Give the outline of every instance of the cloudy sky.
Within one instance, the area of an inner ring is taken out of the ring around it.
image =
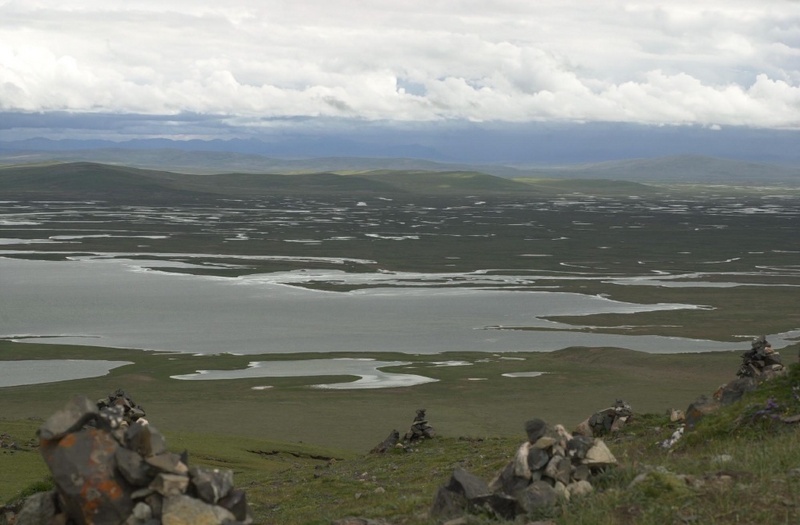
[[[225,0],[0,0],[0,120],[0,140],[33,136],[153,136],[202,139],[253,136],[296,127],[331,126],[338,122],[407,126],[441,126],[450,123],[523,126],[532,123],[623,123],[652,126],[680,126],[716,130],[732,127],[765,130],[800,130],[800,2],[793,0],[496,0],[491,2],[472,0]]]

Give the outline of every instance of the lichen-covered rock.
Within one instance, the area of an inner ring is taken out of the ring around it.
[[[99,408],[80,395],[46,421],[39,430],[40,452],[52,474],[56,490],[35,495],[28,499],[19,511],[14,508],[0,514],[0,523],[7,522],[16,525],[164,525],[222,525],[236,523],[246,525],[253,523],[244,492],[233,488],[233,473],[229,470],[189,467],[186,453],[180,455],[168,452],[163,436],[143,418],[144,412],[122,390],[99,403]]]
[[[41,452],[53,476],[54,484],[64,503],[65,510],[73,520],[82,525],[89,524],[122,523],[127,518],[133,507],[128,482],[117,472],[115,455],[120,445],[109,433],[95,428],[85,428],[79,431],[67,434],[57,440],[42,440]]]

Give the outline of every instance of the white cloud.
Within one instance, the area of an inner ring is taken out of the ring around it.
[[[754,2],[747,0],[673,1],[669,3],[573,0],[477,2],[416,0],[399,3],[338,0],[293,2],[233,0],[223,3],[182,0],[70,1],[0,0],[0,110],[175,114],[187,111],[247,118],[305,116],[353,117],[374,120],[428,121],[442,119],[525,121],[552,119],[800,128],[800,3],[777,0]]]

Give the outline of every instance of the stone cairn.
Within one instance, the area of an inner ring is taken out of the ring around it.
[[[751,377],[758,378],[775,375],[783,371],[784,367],[781,361],[781,357],[779,353],[773,350],[771,344],[767,341],[765,336],[762,335],[752,341],[750,350],[746,352],[742,355],[742,363],[737,373],[737,377],[741,378],[746,377]]]
[[[412,444],[425,439],[429,439],[435,437],[435,431],[432,426],[429,425],[426,416],[426,409],[423,408],[416,411],[416,415],[409,430],[403,437],[403,443],[408,444]]]
[[[721,386],[710,396],[702,395],[689,405],[685,413],[685,424],[688,429],[692,429],[705,416],[716,411],[720,408],[737,402],[748,392],[756,389],[760,383],[779,376],[786,373],[786,369],[782,364],[780,355],[762,335],[751,342],[751,349],[742,355],[742,362],[736,374],[737,378]]]
[[[617,399],[612,407],[607,408],[597,412],[579,424],[574,431],[574,433],[590,437],[597,437],[610,435],[619,432],[632,417],[633,413],[631,406],[623,400]]]
[[[601,471],[618,463],[616,459],[601,439],[580,435],[570,435],[561,424],[551,428],[542,419],[533,419],[524,424],[528,439],[518,449],[514,457],[498,475],[488,483],[460,467],[454,471],[448,484],[439,488],[430,512],[432,518],[443,520],[454,519],[468,512],[484,512],[503,519],[512,520],[554,506],[560,501],[566,501],[592,492],[591,477]]]
[[[411,445],[416,444],[425,439],[432,439],[435,435],[435,431],[433,427],[429,425],[426,416],[426,409],[423,408],[416,411],[416,415],[409,430],[404,435],[401,440],[399,432],[396,429],[391,431],[387,438],[372,449],[369,453],[384,453],[394,448],[402,448],[409,450],[407,447]]]
[[[244,492],[233,488],[233,471],[189,466],[186,454],[178,455],[167,451],[164,437],[146,420],[144,410],[121,390],[94,404],[84,396],[75,397],[65,407],[48,418],[38,431],[41,453],[52,474],[55,490],[36,494],[27,499],[12,523],[19,525],[61,524],[66,525],[185,525],[248,524],[252,523]]]

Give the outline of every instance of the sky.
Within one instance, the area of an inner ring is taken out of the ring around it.
[[[714,131],[738,129],[800,137],[800,33],[800,1],[796,0],[535,0],[403,0],[225,0],[0,0],[0,141],[32,137],[129,139],[155,137],[178,139],[260,138],[299,133],[307,137],[363,129],[422,131],[436,137],[437,130],[509,130],[611,124],[651,130],[661,127]]]

